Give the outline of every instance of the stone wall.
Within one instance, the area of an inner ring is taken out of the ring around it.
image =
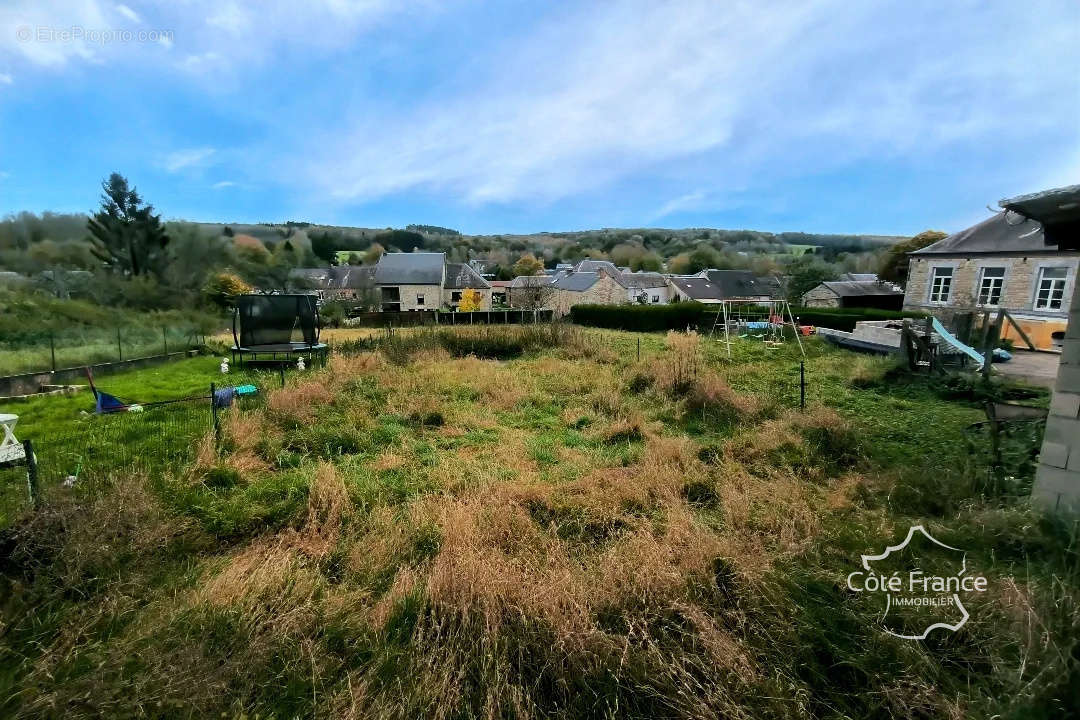
[[[587,290],[580,292],[556,289],[552,297],[551,306],[559,316],[567,314],[573,305],[582,304],[622,304],[627,302],[626,290],[607,274],[599,273],[599,279]]]
[[[1032,499],[1037,505],[1048,509],[1065,510],[1080,513],[1080,293],[1074,288],[1066,333],[1055,387],[1051,403]]]
[[[819,285],[802,296],[802,305],[806,307],[820,307],[835,308],[840,307],[840,299],[834,292],[823,285]]]
[[[420,285],[407,285],[387,286],[399,288],[400,310],[404,311],[421,310],[434,310],[441,306],[442,290],[440,285],[428,284]],[[417,295],[424,295],[424,301],[422,305],[417,302]],[[381,285],[380,287],[380,299],[381,295]]]
[[[1068,267],[1069,271],[1064,297],[1070,297],[1075,287],[1079,257],[1071,252],[1022,257],[996,257],[988,256],[964,258],[935,257],[931,258],[913,257],[910,261],[904,308],[914,310],[953,307],[972,308],[976,303],[981,269],[985,267],[1004,267],[1005,274],[1000,305],[1010,311],[1034,313],[1064,319],[1067,310],[1056,311],[1034,310],[1036,287],[1040,269],[1044,267]],[[931,269],[939,266],[953,268],[952,290],[948,303],[929,303]]]
[[[1046,253],[1022,257],[974,256],[966,258],[958,257],[912,257],[909,263],[909,272],[904,301],[904,310],[931,312],[949,326],[953,312],[976,310],[981,270],[985,267],[1004,267],[1005,273],[999,305],[986,308],[992,312],[998,307],[1008,310],[1039,349],[1056,349],[1058,344],[1052,336],[1065,330],[1067,315],[1067,299],[1074,293],[1080,259],[1076,253]],[[1060,311],[1034,309],[1038,278],[1042,267],[1065,267],[1069,269],[1065,290],[1066,301]],[[953,267],[953,276],[950,297],[947,303],[931,303],[929,298],[932,269],[936,267]],[[1006,324],[1002,337],[1011,340],[1017,345],[1022,345],[1022,341],[1011,325]]]

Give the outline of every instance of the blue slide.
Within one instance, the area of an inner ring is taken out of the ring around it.
[[[984,364],[985,357],[973,348],[961,342],[947,330],[944,327],[937,318],[932,318],[932,326],[935,332],[939,334],[944,340],[957,349],[963,352],[977,362],[980,367]]]

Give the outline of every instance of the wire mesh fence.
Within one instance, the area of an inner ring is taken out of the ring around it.
[[[46,372],[88,365],[161,355],[193,349],[204,343],[205,339],[198,328],[192,325],[147,326],[42,329],[18,333],[7,333],[0,345],[0,375],[11,375]]]
[[[152,478],[164,477],[181,469],[195,458],[200,442],[233,412],[246,412],[264,406],[266,390],[288,382],[291,375],[282,368],[232,370],[204,392],[181,398],[157,400],[116,412],[98,414],[87,410],[64,423],[55,423],[46,431],[19,438],[31,441],[36,464],[35,484],[41,494],[46,494],[59,487],[72,487],[89,494],[118,475],[136,473]],[[4,527],[32,506],[33,495],[26,460],[0,465],[0,527]],[[212,391],[254,385],[257,392],[249,395],[230,394],[228,404],[220,394],[218,408],[214,406]]]

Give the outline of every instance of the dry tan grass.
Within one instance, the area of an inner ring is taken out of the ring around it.
[[[335,397],[334,388],[327,383],[325,377],[317,377],[293,386],[288,386],[270,391],[267,401],[267,411],[277,420],[301,424],[312,422],[318,406],[329,403]]]
[[[708,371],[700,374],[693,380],[687,392],[685,407],[687,411],[715,415],[727,418],[745,418],[756,414],[761,411],[762,403],[753,396],[740,394],[735,391],[715,372]]]
[[[300,547],[306,554],[320,558],[335,546],[341,534],[342,522],[352,515],[352,507],[347,490],[339,473],[333,464],[323,461],[318,467],[309,489],[307,519],[300,533]]]
[[[372,375],[385,367],[385,362],[381,354],[373,352],[346,355],[342,354],[331,354],[327,366],[327,372],[334,381],[339,381]]]
[[[667,393],[680,394],[686,391],[702,369],[704,362],[700,336],[695,331],[683,332],[669,331],[666,337],[666,353],[652,360],[650,364],[656,386]]]

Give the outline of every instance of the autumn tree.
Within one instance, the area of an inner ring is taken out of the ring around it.
[[[159,215],[154,214],[152,205],[144,203],[135,188],[130,188],[127,179],[114,171],[102,185],[101,209],[88,220],[91,251],[100,261],[124,274],[132,277],[151,274],[161,276],[168,259],[165,250],[168,243],[168,237]]]
[[[376,264],[385,252],[385,248],[380,243],[374,243],[364,252],[363,259],[364,264],[371,265]]]
[[[544,264],[531,253],[523,254],[514,264],[513,271],[515,276],[531,276],[543,274],[544,268]]]
[[[231,307],[234,303],[236,296],[252,292],[252,287],[234,273],[226,272],[219,272],[211,275],[204,286],[203,291],[204,296],[213,303],[223,308]]]
[[[458,306],[458,311],[465,312],[473,312],[481,309],[483,300],[482,293],[476,289],[465,289],[462,293]]]

